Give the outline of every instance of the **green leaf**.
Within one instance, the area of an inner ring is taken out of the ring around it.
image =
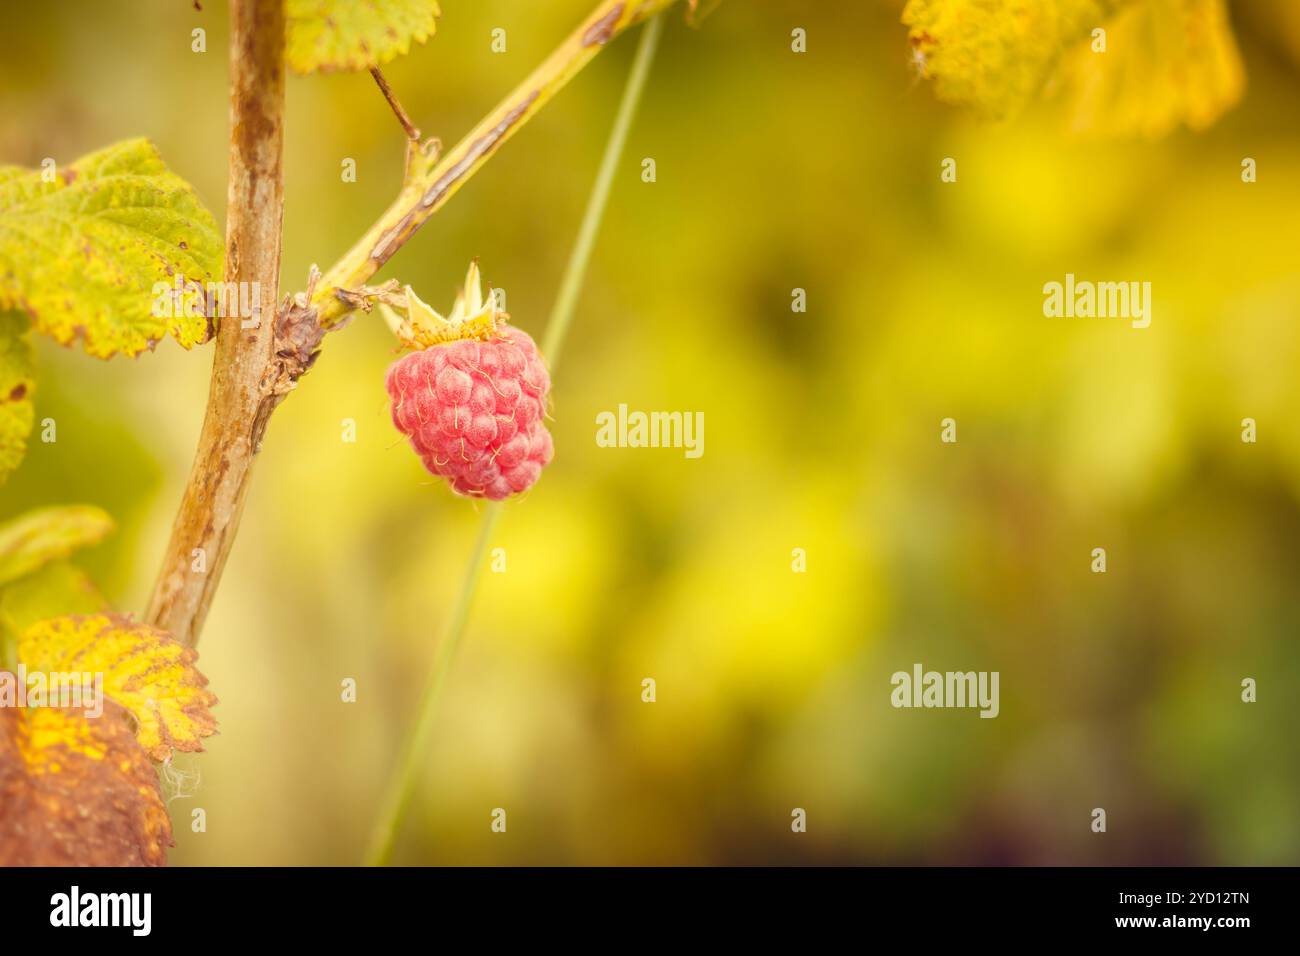
[[[33,572],[48,563],[65,557],[75,550],[98,542],[114,527],[111,517],[100,508],[87,505],[74,505],[42,508],[27,512],[0,526],[0,587]]]
[[[20,463],[25,453],[27,439],[33,420],[32,387],[33,363],[32,350],[28,335],[29,320],[20,313],[0,311],[0,485]]]
[[[412,42],[423,43],[434,33],[439,10],[437,0],[286,0],[286,58],[290,69],[297,73],[359,71],[385,63],[408,52]]]
[[[22,634],[35,623],[65,615],[84,615],[107,611],[109,606],[84,571],[66,561],[54,561],[0,589],[0,625],[14,635]]]
[[[0,166],[0,308],[19,308],[30,315],[37,329],[66,346],[81,338],[88,353],[103,359],[117,354],[136,355],[171,333],[186,349],[211,337],[204,285],[220,280],[224,246],[215,221],[190,186],[166,167],[152,143],[136,138],[87,155],[62,170],[40,171]]]

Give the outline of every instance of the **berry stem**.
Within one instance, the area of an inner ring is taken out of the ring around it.
[[[423,694],[415,724],[403,747],[366,854],[366,865],[377,866],[389,864],[434,735],[439,694],[467,627],[469,612],[490,541],[501,513],[500,503],[490,503],[485,510],[471,556]],[[550,317],[542,351],[552,371],[571,323],[592,251],[631,124],[640,101],[663,28],[663,18],[657,15],[645,25],[607,144]]]

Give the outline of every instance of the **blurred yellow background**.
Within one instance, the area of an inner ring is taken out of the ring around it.
[[[939,103],[912,71],[899,3],[731,2],[694,29],[671,19],[624,159],[553,393],[556,459],[527,498],[509,503],[491,546],[506,549],[507,572],[485,573],[397,863],[1300,863],[1300,241],[1300,62],[1282,2],[1232,7],[1248,78],[1244,101],[1206,132],[1124,144],[1071,139],[1052,101],[998,126]],[[389,422],[383,375],[395,343],[376,315],[328,337],[321,360],[273,418],[232,559],[199,649],[219,700],[220,737],[171,769],[177,864],[351,864],[359,860],[483,512],[428,476]],[[146,134],[222,219],[227,149],[225,3],[84,2],[4,5],[0,161],[33,166]],[[211,353],[162,343],[155,354],[103,363],[40,341],[36,417],[58,420],[58,443],[37,442],[0,495],[0,518],[39,504],[91,502],[115,514],[119,532],[81,560],[124,611],[144,606],[187,473],[205,401]],[[448,307],[471,257],[506,294],[514,323],[540,338],[636,43],[623,37],[510,143],[379,275],[411,283],[436,309]],[[289,78],[283,291],[302,289],[311,263],[329,266],[389,203],[399,184],[403,136],[366,74]],[[445,2],[437,36],[384,71],[424,134],[453,143],[586,15],[589,0]],[[1001,715],[892,709],[889,676],[918,662],[938,670],[1000,670]],[[1043,318],[1042,285],[1065,276],[1153,283],[1153,323]],[[594,416],[618,408],[704,412],[706,453],[596,447]],[[939,183],[940,160],[958,158],[958,183]],[[1092,548],[1107,548],[1109,572],[1090,574]],[[1089,832],[1093,807],[1107,808],[1108,834]],[[1242,678],[1258,680],[1259,703],[1240,702]],[[1258,421],[1258,444],[1239,441],[1244,416]],[[489,831],[494,807],[508,810],[508,834]],[[191,53],[190,30],[208,30],[208,53]],[[794,26],[808,30],[808,53],[790,52]],[[1258,161],[1258,183],[1240,182],[1244,156]],[[958,443],[939,443],[945,417],[958,421]],[[807,809],[808,833],[791,833],[793,807]],[[490,52],[492,28],[507,29],[507,53]],[[340,702],[340,681],[357,679],[357,703]],[[791,573],[792,548],[807,549],[807,573]],[[656,159],[657,183],[641,182],[642,158]],[[207,833],[190,832],[193,808],[207,811]],[[806,289],[808,312],[791,312],[792,289]],[[657,680],[657,703],[641,702],[644,677]],[[343,159],[357,160],[357,183],[341,182]]]

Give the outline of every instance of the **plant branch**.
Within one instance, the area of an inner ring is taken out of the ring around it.
[[[379,68],[371,67],[369,71],[402,127],[408,139],[417,145],[421,136],[419,128],[415,127],[409,116],[399,102]]]
[[[148,622],[171,632],[181,643],[195,644],[236,534],[250,474],[270,413],[284,393],[274,375],[268,374],[275,366],[275,323],[283,206],[284,17],[282,0],[231,0],[230,139],[224,282],[257,291],[255,316],[231,315],[236,303],[226,302],[225,318],[218,323],[209,398],[194,462],[146,615]]]
[[[436,155],[440,145],[436,139],[422,146],[420,139],[421,134],[401,105],[391,87],[378,67],[374,65],[369,71],[403,129],[407,139],[404,181],[408,183],[419,173],[417,164],[431,152],[433,157],[424,162],[431,163],[436,161]]]
[[[487,506],[459,591],[424,692],[414,728],[404,744],[377,822],[366,858],[367,865],[384,865],[389,862],[433,737],[440,691],[466,631],[470,607],[490,540],[501,512],[501,504],[495,501]],[[549,321],[542,351],[554,372],[555,362],[573,318],[578,297],[628,133],[641,98],[663,26],[663,18],[652,19],[644,29],[569,261]]]
[[[195,458],[146,614],[148,622],[166,629],[187,645],[196,643],[235,537],[252,467],[271,413],[311,362],[323,331],[336,327],[356,307],[357,297],[346,292],[361,286],[523,125],[618,33],[673,4],[676,0],[602,1],[575,32],[513,92],[440,161],[409,145],[406,183],[395,202],[372,227],[322,278],[275,313],[283,200],[282,151],[284,82],[283,63],[284,19],[277,0],[232,0],[230,185],[228,192],[226,282],[259,282],[261,315],[277,317],[247,331],[235,320],[219,325],[209,400]]]
[[[325,274],[314,300],[320,325],[327,329],[339,322],[350,310],[347,302],[339,297],[338,290],[352,289],[367,282],[417,230],[431,216],[474,175],[504,142],[541,110],[546,103],[613,38],[631,26],[671,6],[676,0],[602,0],[588,17],[541,65],[431,168],[411,178],[392,205],[357,243]]]

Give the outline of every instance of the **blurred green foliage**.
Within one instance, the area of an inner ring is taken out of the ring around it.
[[[555,461],[532,494],[509,506],[497,533],[509,570],[485,575],[399,863],[935,862],[1299,863],[1300,402],[1299,129],[1281,119],[1300,94],[1294,25],[1282,31],[1264,3],[1233,14],[1250,84],[1242,103],[1209,131],[1140,144],[1070,140],[1050,101],[1001,126],[941,105],[910,74],[899,3],[725,3],[695,31],[673,16],[614,193],[554,394]],[[272,422],[236,548],[201,644],[201,664],[219,698],[220,737],[170,770],[200,773],[199,791],[172,801],[181,864],[355,863],[471,545],[478,510],[430,479],[389,424],[382,378],[394,341],[375,317],[360,317],[338,335]],[[30,166],[143,134],[221,217],[226,159],[225,7],[90,1],[4,8],[4,33],[21,38],[1,64],[0,159]],[[0,518],[39,504],[89,502],[115,515],[118,533],[79,559],[121,609],[143,606],[198,435],[211,354],[162,344],[155,354],[105,364],[39,341],[35,419],[56,418],[58,442],[37,441],[0,495]],[[383,271],[445,305],[474,255],[521,328],[541,333],[633,48],[620,40],[496,157]],[[403,138],[368,75],[290,78],[283,289],[302,289],[311,263],[328,266],[392,199],[400,174]],[[385,72],[424,133],[453,142],[582,18],[587,0],[539,4],[446,0],[436,36]],[[932,668],[1001,671],[1001,715],[891,709],[889,674],[919,661]],[[1153,282],[1153,325],[1043,318],[1041,287],[1065,275]],[[706,413],[706,454],[596,447],[594,416],[618,406]],[[489,832],[493,807],[509,810],[508,836]],[[1107,547],[1109,573],[1089,573],[1090,550]],[[938,182],[944,156],[958,158],[958,184]],[[1090,811],[1107,808],[1109,833],[1089,833]],[[808,29],[808,54],[790,53],[792,27]],[[960,423],[956,446],[938,442],[944,417]],[[808,810],[808,833],[790,833],[791,808]],[[490,53],[492,28],[507,28],[508,53]],[[1259,182],[1240,182],[1242,157],[1258,160]],[[1239,701],[1246,676],[1259,680],[1259,703]],[[340,703],[340,680],[358,681],[358,703]],[[1259,443],[1239,441],[1246,416],[1259,421]],[[194,27],[208,30],[208,53],[189,51]],[[807,549],[808,573],[790,573],[794,547]],[[657,183],[640,182],[641,158],[657,160]],[[208,832],[189,832],[194,806],[207,810]],[[808,313],[790,312],[793,288],[807,289]],[[642,678],[657,679],[657,703],[641,703]],[[357,160],[358,182],[341,182],[343,158]],[[358,422],[356,444],[340,440],[346,418]]]

